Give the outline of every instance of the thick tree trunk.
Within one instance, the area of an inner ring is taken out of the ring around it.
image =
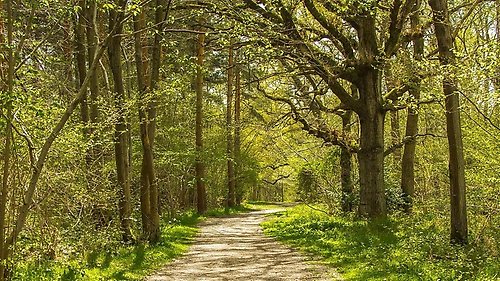
[[[234,109],[234,152],[235,174],[234,183],[235,187],[236,199],[236,204],[240,205],[243,199],[243,188],[241,182],[241,168],[242,170],[241,163],[242,165],[241,158],[241,76],[240,65],[237,61],[235,66],[236,74],[235,104]]]
[[[232,44],[229,48],[228,66],[227,77],[227,83],[226,122],[226,135],[227,145],[226,149],[227,167],[227,185],[228,189],[227,204],[228,207],[235,207],[235,193],[234,170],[233,138],[232,129],[233,131],[232,120],[232,113],[233,93],[234,89],[233,85],[234,79],[234,52]]]
[[[413,137],[418,134],[418,107],[410,106],[407,111],[407,117],[405,134],[405,138],[411,138],[411,140],[405,143],[403,153],[401,182],[402,194],[404,206],[403,207],[404,212],[408,214],[412,212],[413,199],[415,191],[415,176],[414,174],[416,141]],[[424,41],[423,36],[420,36],[413,40],[414,59],[417,61],[421,61],[424,53]],[[417,0],[415,4],[411,18],[411,25],[413,30],[419,28],[420,22],[420,11],[421,1]],[[413,79],[413,85],[409,91],[410,94],[417,102],[420,98],[420,91],[421,79],[417,72]]]
[[[360,215],[373,218],[386,215],[386,206],[384,182],[384,123],[385,113],[381,106],[381,99],[379,78],[380,72],[375,69],[366,70],[363,76],[362,87],[359,88],[360,94],[360,99],[363,104],[363,112],[359,114],[360,122],[360,150],[358,153],[360,184],[360,202],[359,211]]]
[[[114,83],[114,93],[115,107],[117,118],[115,125],[114,141],[115,143],[115,157],[118,187],[120,192],[119,207],[122,234],[124,242],[128,242],[133,239],[131,231],[131,194],[128,158],[127,124],[125,116],[125,93],[123,81],[121,54],[121,36],[115,36],[111,40],[108,50],[109,61]],[[111,31],[115,25],[118,25],[114,34],[121,34],[123,29],[121,21],[123,17],[122,12],[111,10],[109,24]],[[120,0],[120,7],[123,7],[123,0]]]
[[[206,192],[204,180],[205,168],[203,161],[203,123],[202,125],[203,117],[202,113],[203,103],[203,72],[204,56],[205,34],[199,34],[197,42],[197,72],[195,84],[196,96],[196,123],[196,153],[195,172],[197,191],[197,210],[200,215],[207,211],[206,196]]]
[[[358,153],[360,185],[360,196],[359,215],[373,218],[386,215],[386,206],[384,180],[384,124],[385,112],[382,106],[381,83],[380,70],[374,65],[379,54],[377,43],[375,24],[375,18],[370,15],[366,15],[359,20],[360,24],[358,29],[360,60],[362,64],[358,70],[360,77],[358,87],[361,105],[361,109],[357,111],[360,121],[360,149]]]
[[[460,114],[460,106],[458,89],[452,77],[452,74],[445,73],[443,80],[443,89],[445,97],[447,132],[449,151],[449,170],[450,182],[451,212],[451,233],[450,237],[452,243],[467,244],[468,232],[466,206],[465,164],[464,160]],[[430,0],[429,3],[432,9],[436,37],[438,44],[440,62],[443,67],[455,64],[455,56],[453,52],[453,41],[447,2],[446,0]]]

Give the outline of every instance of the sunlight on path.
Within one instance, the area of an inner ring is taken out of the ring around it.
[[[321,265],[296,251],[288,248],[263,234],[259,224],[265,220],[265,215],[280,210],[267,210],[242,214],[226,218],[212,218],[200,224],[201,233],[190,248],[189,252],[152,276],[145,280],[151,281],[178,280],[243,280],[247,281],[274,280],[342,280],[334,270]]]

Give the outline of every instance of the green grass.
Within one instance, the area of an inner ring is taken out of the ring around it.
[[[288,210],[283,214],[269,221],[262,223],[266,234],[273,236],[286,243],[308,252],[321,256],[326,262],[337,268],[345,280],[482,280],[500,280],[500,265],[498,256],[494,256],[483,247],[474,244],[464,247],[451,246],[448,240],[447,231],[444,225],[439,223],[439,219],[424,215],[411,217],[395,216],[382,220],[370,222],[352,217],[332,216],[311,209],[305,206],[298,206]]]
[[[163,267],[174,258],[186,252],[192,240],[198,232],[197,223],[209,217],[217,217],[230,215],[253,210],[249,204],[240,207],[230,208],[220,208],[211,210],[202,217],[193,212],[186,213],[175,219],[163,222],[161,241],[155,245],[142,244],[134,245],[122,245],[112,250],[105,250],[95,251],[84,255],[84,258],[68,260],[63,258],[53,261],[25,261],[18,264],[12,280],[32,281],[54,280],[73,281],[130,280],[140,280],[149,275],[154,271]]]

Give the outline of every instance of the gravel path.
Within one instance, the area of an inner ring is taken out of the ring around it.
[[[149,281],[214,280],[221,280],[234,281],[241,280],[250,281],[273,280],[342,280],[334,270],[313,261],[308,257],[283,245],[272,238],[268,237],[263,234],[259,224],[265,220],[265,216],[277,210],[266,210],[253,212],[222,218],[211,218],[200,224],[200,233],[187,253],[145,280]]]

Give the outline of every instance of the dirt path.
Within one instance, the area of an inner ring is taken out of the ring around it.
[[[271,238],[264,235],[259,225],[265,219],[265,215],[274,211],[257,211],[226,218],[212,218],[200,224],[200,233],[191,247],[188,253],[178,259],[146,280],[150,281],[179,280],[225,280],[229,281],[238,280],[250,281],[265,280],[342,280],[334,270],[313,262],[307,257],[283,245]]]

